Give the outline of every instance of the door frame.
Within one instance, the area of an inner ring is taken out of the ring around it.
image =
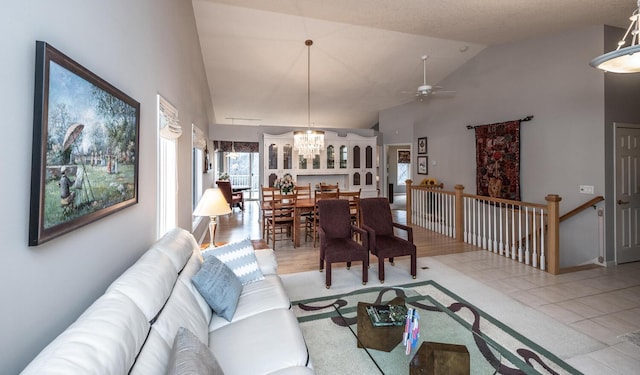
[[[395,143],[385,143],[382,148],[384,154],[382,159],[380,159],[385,161],[381,169],[385,174],[380,178],[383,183],[381,187],[381,196],[388,196],[389,172],[390,153],[389,150],[392,147],[402,147],[406,149],[410,150],[411,154],[412,161],[411,166],[411,175],[413,176],[416,174],[413,170],[415,164],[413,161],[415,157],[413,148],[413,144],[410,142],[399,142]]]
[[[613,174],[614,172],[613,181],[613,191],[611,199],[613,208],[612,212],[613,220],[613,230],[614,258],[615,264],[619,264],[618,259],[618,223],[617,206],[616,202],[618,190],[617,191],[618,171],[617,144],[616,146],[618,131],[619,128],[632,128],[640,130],[640,124],[626,123],[620,123],[614,122],[613,127],[613,147],[612,151],[613,155]]]

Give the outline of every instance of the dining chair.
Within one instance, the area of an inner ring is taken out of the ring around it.
[[[360,212],[360,206],[359,202],[361,193],[361,188],[356,191],[339,191],[339,196],[337,198],[347,200],[349,203],[350,210],[352,223],[357,226],[359,226],[360,218],[359,220]]]
[[[318,202],[318,208],[321,218],[318,230],[320,241],[320,273],[326,268],[325,284],[327,289],[330,289],[332,278],[332,264],[337,263],[346,262],[347,269],[350,269],[352,261],[362,261],[362,282],[364,286],[368,280],[369,252],[367,248],[366,231],[351,224],[349,204],[346,200],[336,199],[323,199]],[[359,233],[364,240],[362,245],[354,239],[354,233]]]
[[[294,192],[296,196],[296,201],[299,201],[303,199],[313,199],[312,195],[311,184],[309,183],[306,185],[296,185]],[[299,217],[299,221],[300,227],[306,229],[308,225],[310,226],[313,219],[313,210],[306,209],[300,213]],[[308,236],[305,231],[305,241]],[[296,231],[299,228],[295,228]]]
[[[410,272],[414,279],[416,278],[416,247],[413,242],[413,234],[412,227],[393,222],[390,206],[388,199],[384,197],[360,198],[361,227],[367,231],[368,235],[368,250],[378,258],[378,270],[380,283],[384,283],[384,259],[389,258],[390,263],[394,266],[394,258],[407,255],[411,257],[411,267]],[[394,228],[398,228],[407,232],[407,240],[395,235]]]
[[[279,189],[271,187],[265,187],[261,185],[259,206],[260,205],[261,226],[262,234],[262,238],[268,240],[267,232],[267,228],[270,223],[272,212],[272,206],[271,201],[273,197],[273,192],[279,192]]]
[[[238,192],[234,193],[232,187],[231,182],[227,180],[219,180],[215,182],[229,204],[231,209],[237,206],[241,208],[242,211],[244,211],[244,198],[242,192]]]
[[[317,230],[320,221],[320,217],[318,209],[318,202],[324,199],[338,199],[339,195],[339,188],[334,191],[319,191],[315,193],[314,198],[314,204],[312,212],[311,211],[312,216],[309,224],[305,225],[305,241],[311,233],[313,240],[313,246],[316,247],[318,237]]]
[[[319,188],[320,191],[337,191],[339,188],[339,183],[337,182],[336,184],[332,184],[320,183]]]
[[[285,240],[293,240],[295,205],[296,200],[295,195],[288,195],[282,194],[278,191],[272,191],[272,197],[270,201],[271,211],[270,219],[267,225],[267,244],[271,238],[272,243],[272,248],[276,250],[276,241]]]

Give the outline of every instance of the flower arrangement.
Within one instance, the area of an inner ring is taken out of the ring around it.
[[[219,180],[224,181],[229,180],[229,174],[225,172],[226,173],[223,173],[219,176]]]
[[[274,183],[274,187],[280,189],[281,192],[287,194],[292,192],[295,188],[295,182],[293,179],[292,175],[288,173],[285,173],[282,178],[280,178],[276,179]]]

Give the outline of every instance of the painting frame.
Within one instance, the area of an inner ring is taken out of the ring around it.
[[[428,156],[424,155],[426,156],[417,156],[417,173],[423,175],[427,175],[428,173]]]
[[[138,203],[140,103],[44,41],[36,41],[34,104],[29,232],[28,246],[36,246]]]
[[[411,150],[407,149],[398,149],[397,152],[397,162],[399,163],[410,164],[411,162]]]
[[[427,154],[428,152],[427,137],[419,137],[418,140],[417,145],[418,143],[418,154]]]

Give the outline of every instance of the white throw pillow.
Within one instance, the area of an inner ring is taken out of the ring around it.
[[[205,260],[212,255],[217,258],[229,267],[240,280],[243,285],[264,279],[264,276],[259,267],[253,246],[249,238],[238,242],[232,243],[219,247],[207,249],[202,254]]]

